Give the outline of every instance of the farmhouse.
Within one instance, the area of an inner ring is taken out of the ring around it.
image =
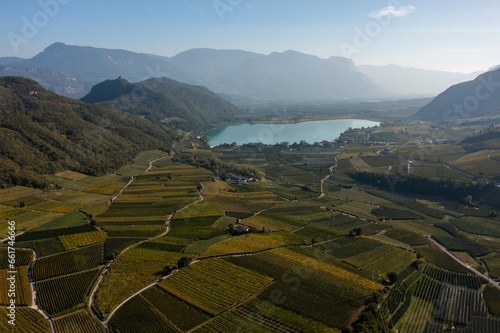
[[[245,225],[241,224],[237,224],[234,228],[234,231],[237,233],[247,233],[249,231],[249,227]]]

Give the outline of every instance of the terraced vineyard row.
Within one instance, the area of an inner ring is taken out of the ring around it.
[[[248,332],[271,333],[276,332],[276,331],[265,326],[258,325],[258,322],[249,319],[233,312],[228,311],[212,320],[212,321],[196,330],[193,332],[202,333],[208,333],[231,332]]]
[[[26,266],[30,265],[33,259],[33,252],[30,250],[21,250],[16,248],[15,255],[15,261],[16,267],[25,266]],[[8,252],[7,248],[0,248],[0,270],[2,269],[6,269],[9,267],[8,256]]]
[[[415,292],[415,296],[425,300],[433,302],[437,299],[441,285],[441,282],[438,281],[425,275],[423,275],[417,283],[417,286]]]
[[[109,323],[110,332],[115,333],[129,333],[146,332],[177,333],[178,331],[168,320],[155,311],[149,302],[144,299],[141,295],[137,295],[124,304],[111,319]]]
[[[161,313],[167,318],[176,326],[182,330],[186,331],[195,327],[212,318],[208,314],[188,303],[158,287],[155,286],[144,291],[141,295],[147,300]]]
[[[247,253],[256,252],[268,249],[279,247],[285,245],[285,243],[265,237],[253,234],[249,234],[232,238],[209,246],[207,250],[203,253],[202,257],[207,257],[225,255],[230,254]]]
[[[439,281],[462,286],[474,289],[479,289],[483,283],[487,283],[484,279],[475,275],[453,272],[448,271],[429,264],[424,268],[424,273],[433,278]]]
[[[59,238],[66,250],[69,250],[84,246],[104,241],[106,237],[102,231],[92,231],[94,232],[76,234],[72,235],[68,235],[60,236]]]
[[[273,319],[273,318],[266,316],[248,309],[242,306],[240,306],[234,310],[234,313],[238,314],[238,315],[247,319],[254,322],[259,325],[259,327],[265,328],[275,332],[294,333],[300,333],[301,331],[293,327],[286,324]]]
[[[196,263],[180,271],[159,283],[161,288],[211,314],[216,314],[237,303],[258,290],[273,279],[235,265],[221,259],[208,259]]]
[[[330,264],[326,263],[287,249],[282,248],[269,251],[257,255],[258,258],[267,261],[285,269],[294,272],[298,274],[316,278],[328,284],[332,285],[365,295],[374,290],[374,288],[381,289],[381,285],[370,280],[361,277],[348,271]]]
[[[416,333],[421,333],[425,331],[428,322],[432,319],[432,315],[434,307],[434,302],[430,302],[423,299],[417,297],[413,297],[410,306],[406,315],[400,326],[399,332]]]
[[[58,313],[72,308],[78,304],[83,303],[92,284],[95,280],[99,273],[100,269],[91,270],[66,276],[51,279],[36,283],[39,306],[50,314]]]
[[[104,333],[104,328],[94,321],[91,317],[86,310],[81,310],[66,316],[62,317],[58,319],[53,319],[54,328],[56,333]]]
[[[16,271],[15,276],[16,276],[15,285],[15,300],[17,306],[28,306],[32,305],[32,292],[28,277],[28,266],[21,266],[12,271]],[[8,297],[8,292],[10,288],[11,281],[6,279],[13,275],[7,272],[12,270],[9,270],[6,269],[4,270],[0,270],[0,305],[5,306],[10,305],[10,297]]]
[[[484,291],[484,298],[489,311],[492,315],[500,316],[500,290],[497,288],[493,286],[487,285]]]
[[[446,322],[452,322],[465,325],[470,322],[473,316],[487,316],[488,313],[482,298],[481,292],[477,290],[461,287],[454,286],[446,283],[443,283],[441,287],[434,311],[433,316],[434,320]]]
[[[0,316],[3,320],[0,320],[0,332],[19,333],[50,333],[49,325],[46,319],[38,312],[32,308],[20,307],[16,309],[16,317],[15,326],[8,324],[7,319],[7,309],[3,307],[0,307]]]
[[[36,261],[33,267],[33,278],[38,281],[53,277],[59,276],[93,268],[103,261],[103,243],[94,245],[73,251],[65,252],[61,254],[41,258]]]
[[[115,306],[138,289],[158,279],[164,272],[164,268],[168,265],[176,265],[178,261],[183,255],[178,253],[137,248],[132,248],[121,256],[111,267],[101,284],[97,292],[95,300],[96,304],[103,315],[107,316]]]

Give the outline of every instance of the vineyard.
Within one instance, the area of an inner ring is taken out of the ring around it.
[[[469,274],[462,273],[452,272],[436,267],[432,265],[425,265],[424,273],[433,278],[439,281],[457,285],[466,287],[474,289],[479,289],[483,283],[487,283],[484,279],[478,276]]]
[[[15,254],[15,261],[16,267],[25,266],[26,266],[30,265],[33,260],[33,252],[30,250],[24,250],[16,249]],[[8,252],[7,248],[0,248],[0,270],[9,268],[8,257]]]
[[[180,271],[159,283],[159,286],[174,295],[186,301],[211,314],[216,314],[241,301],[267,284],[272,279],[258,273],[234,265],[222,259],[208,259],[196,263]]]
[[[285,243],[272,239],[254,234],[247,235],[237,236],[209,246],[202,256],[203,257],[208,257],[225,255],[243,253],[248,253],[257,252],[286,245]]]
[[[273,264],[295,273],[320,280],[328,284],[360,294],[365,295],[374,289],[382,289],[381,285],[335,266],[292,251],[287,249],[278,249],[269,251],[257,255],[257,258]]]
[[[183,331],[189,330],[201,324],[211,318],[208,314],[190,304],[175,296],[158,287],[152,287],[143,292],[141,295],[148,301],[161,313],[173,323],[177,327]]]
[[[265,301],[259,298],[256,298],[236,308],[235,310],[244,316],[250,317],[260,323],[264,323],[281,332],[295,332],[306,331],[338,333],[338,330],[327,326],[310,318],[282,307],[272,302]]]
[[[105,317],[121,301],[138,289],[157,279],[164,274],[164,270],[167,265],[176,265],[178,261],[183,255],[178,253],[139,248],[132,248],[121,256],[109,269],[101,283],[95,298],[96,304],[100,311]]]
[[[207,333],[230,332],[257,332],[268,333],[277,332],[273,329],[270,329],[263,325],[259,325],[258,322],[248,319],[236,313],[228,311],[196,330],[193,332],[202,333]]]
[[[140,295],[137,295],[124,304],[115,314],[111,319],[109,323],[110,332],[125,333],[150,332],[177,333],[178,331],[167,319],[154,310],[150,303]]]
[[[50,314],[53,314],[68,310],[84,302],[91,286],[100,272],[100,269],[94,269],[88,271],[51,279],[36,283],[37,296],[40,307]]]
[[[388,230],[385,234],[387,236],[393,238],[404,243],[408,244],[412,246],[416,246],[427,245],[427,240],[422,236],[414,232],[403,229],[397,228],[396,228]]]
[[[467,273],[469,271],[465,267],[459,264],[459,263],[442,251],[440,250],[428,247],[419,247],[416,249],[419,254],[422,257],[429,263],[440,268],[455,272]]]
[[[368,251],[380,246],[383,246],[384,244],[366,237],[343,237],[321,245],[328,253],[338,258],[342,259],[354,256],[366,251]]]
[[[50,333],[49,325],[46,319],[39,313],[35,310],[30,308],[22,307],[16,309],[16,326],[13,326],[7,323],[7,309],[3,307],[0,307],[0,316],[3,320],[0,320],[0,332],[19,333]]]
[[[464,325],[470,322],[473,316],[485,316],[488,314],[481,295],[480,291],[462,287],[454,286],[447,283],[442,283],[433,316],[433,320],[440,322],[451,322]]]
[[[75,312],[70,315],[59,318],[53,320],[54,328],[56,333],[103,333],[104,331],[103,327],[99,326],[91,317],[86,310],[81,310],[76,312]]]
[[[479,288],[484,281],[480,278],[474,275],[450,272],[431,265],[426,265],[423,270],[423,274],[419,271],[411,273],[403,283],[399,283],[392,287],[381,308],[381,313],[395,328],[402,332],[443,332],[443,328],[451,323],[463,328],[471,325],[480,318],[485,318],[488,314],[481,292]],[[497,289],[492,287],[492,293],[497,293]],[[488,299],[486,290],[484,296]]]
[[[500,291],[498,288],[491,286],[487,285],[484,291],[484,298],[488,309],[490,314],[497,316],[500,316]]]
[[[32,269],[38,304],[52,319],[56,333],[103,333],[104,329],[84,306],[106,260],[110,264],[97,289],[91,309],[102,319],[109,319],[109,331],[119,333],[158,332],[326,332],[357,331],[356,321],[370,319],[370,302],[377,302],[387,331],[422,333],[452,331],[459,333],[500,332],[500,292],[433,245],[424,235],[432,235],[450,248],[460,248],[476,255],[495,252],[480,258],[466,257],[494,277],[500,267],[496,235],[500,230],[497,217],[485,215],[486,209],[465,208],[462,203],[417,196],[411,198],[400,194],[351,187],[348,172],[355,171],[352,164],[385,172],[395,158],[380,156],[370,147],[359,147],[340,156],[357,158],[340,160],[324,184],[324,196],[319,197],[319,180],[328,175],[330,166],[337,164],[332,155],[340,152],[334,148],[306,147],[291,151],[278,147],[240,147],[226,155],[223,149],[212,157],[234,162],[230,155],[249,150],[258,155],[259,163],[238,157],[238,163],[255,165],[271,177],[244,185],[228,184],[206,169],[176,164],[169,158],[159,161],[149,172],[143,172],[152,158],[163,156],[163,152],[145,153],[132,164],[104,177],[93,177],[70,171],[46,178],[62,186],[45,191],[22,188],[0,190],[0,219],[15,217],[27,231],[18,235],[16,246],[34,249],[38,257]],[[33,251],[16,249],[18,303],[24,306],[32,304],[27,267],[33,260]],[[49,332],[47,321],[31,308],[18,307],[18,332]],[[6,290],[7,251],[0,247],[0,275],[2,290]],[[248,234],[235,236],[225,230],[239,222],[253,227]],[[133,182],[110,202],[110,194],[116,194],[131,178]],[[445,210],[465,213],[466,217],[456,218]],[[185,139],[176,149],[192,149]],[[120,303],[139,290],[143,290],[124,303],[109,317]],[[5,306],[8,300],[4,292],[0,296],[0,305]],[[211,154],[193,139],[201,154]],[[2,321],[0,331],[12,332]],[[318,164],[303,165],[304,159]],[[445,207],[442,212],[431,207]],[[398,273],[394,281],[390,272]],[[306,156],[303,151],[316,152]]]
[[[28,266],[21,266],[11,271],[16,271],[16,291],[15,300],[17,306],[32,306],[32,292],[28,277]],[[10,299],[7,291],[9,290],[10,282],[7,278],[11,276],[8,272],[11,269],[0,270],[0,284],[1,288],[0,297],[0,305],[5,306],[9,305]]]
[[[62,243],[66,250],[70,250],[79,247],[81,247],[96,243],[101,242],[106,238],[105,234],[101,231],[95,231],[93,232],[76,234],[72,235],[67,235],[59,237]]]
[[[53,277],[64,275],[90,269],[95,267],[102,262],[103,256],[103,243],[86,247],[80,249],[38,259],[33,267],[33,278],[38,281]]]

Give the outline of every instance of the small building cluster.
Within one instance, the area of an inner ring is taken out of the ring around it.
[[[241,176],[239,177],[234,177],[226,180],[227,183],[241,185],[245,185],[250,182],[255,181],[255,179],[251,177],[245,177]]]

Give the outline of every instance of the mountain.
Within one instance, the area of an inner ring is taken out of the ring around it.
[[[20,62],[21,62],[27,59],[25,59],[17,57],[4,57],[0,58],[0,65],[13,65]]]
[[[40,175],[69,169],[93,175],[98,175],[113,171],[133,158],[141,151],[153,149],[170,149],[173,138],[177,136],[163,126],[157,125],[133,115],[117,110],[111,110],[99,105],[92,105],[58,95],[44,88],[33,80],[16,77],[5,77],[0,79],[0,187],[8,187],[16,185],[22,185],[39,187],[46,185]]]
[[[452,85],[465,81],[472,80],[483,72],[468,73],[468,74],[432,70],[428,70],[406,67],[395,65],[377,66],[365,65],[355,67],[358,71],[366,75],[375,83],[390,93],[403,97],[431,97],[435,96]]]
[[[68,94],[63,86],[59,88],[60,93],[73,97],[82,97],[97,83],[120,76],[132,82],[137,82],[153,77],[166,77],[185,83],[203,85],[225,98],[239,103],[284,100],[314,100],[319,99],[328,100],[350,98],[363,99],[386,96],[385,92],[374,84],[369,78],[357,71],[352,61],[346,58],[336,57],[325,59],[292,51],[267,55],[238,50],[192,49],[170,58],[121,50],[114,50],[98,48],[66,45],[62,43],[55,43],[31,59],[9,58],[2,58],[4,65],[51,70],[59,72],[83,84],[83,93],[74,91],[68,84]],[[35,77],[31,71],[25,71],[22,75],[39,81],[48,88],[57,87],[61,81],[53,81],[48,78]]]
[[[266,56],[261,54],[239,50],[218,50],[205,48],[203,49],[197,48],[184,51],[169,59],[169,60],[191,76],[197,83],[204,84],[217,81],[219,77],[238,68],[247,60],[258,58],[265,58]]]
[[[158,77],[167,76],[171,78],[183,81],[188,81],[192,80],[188,77],[165,57],[153,55],[136,53],[129,51],[66,45],[62,43],[56,43],[49,46],[42,52],[30,59],[22,60],[16,60],[15,65],[34,68],[54,70],[65,73],[69,76],[83,82],[86,88],[77,98],[84,96],[90,89],[94,85],[107,79],[115,78],[121,76],[129,80],[136,82],[152,77]],[[30,78],[35,79],[34,77],[28,76]],[[55,83],[50,82],[52,86]]]
[[[358,72],[350,59],[339,57],[333,57],[326,59],[293,51],[265,55],[236,50],[193,49],[182,53],[169,59],[175,64],[189,72],[191,77],[197,78],[197,83],[204,85],[219,94],[234,101],[252,100],[257,101],[288,100],[329,100],[349,98],[364,99],[384,96],[388,94],[378,87],[366,76]]]
[[[107,80],[93,87],[90,93],[81,99],[88,103],[99,103],[110,108],[114,108],[140,116],[154,122],[167,123],[169,127],[191,131],[204,131],[212,128],[221,122],[226,122],[232,119],[238,110],[234,105],[218,96],[203,86],[195,86],[178,82],[167,78],[153,78],[137,83],[132,83],[120,77],[114,80]]]
[[[440,94],[429,103],[417,112],[417,117],[423,120],[434,121],[448,121],[466,118],[473,118],[479,116],[486,116],[496,114],[500,114],[500,69],[481,74],[473,80],[457,84],[449,88]]]
[[[15,76],[29,78],[36,81],[44,87],[60,95],[73,98],[78,98],[85,94],[91,88],[83,81],[75,78],[66,73],[51,69],[33,67],[29,67],[13,65],[0,65],[0,77],[11,76]]]

